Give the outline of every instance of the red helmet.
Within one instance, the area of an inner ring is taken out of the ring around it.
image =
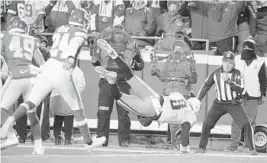
[[[17,16],[15,16],[11,18],[9,27],[8,28],[9,31],[16,32],[24,32],[24,34],[27,30],[27,24]]]
[[[87,28],[87,26],[89,23],[89,14],[83,9],[76,9],[72,11],[69,19],[69,24],[71,25],[78,26],[83,28]]]

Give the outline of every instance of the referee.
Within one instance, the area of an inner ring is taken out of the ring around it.
[[[253,135],[251,125],[249,122],[248,118],[243,109],[241,98],[241,95],[244,89],[243,86],[243,80],[240,71],[234,68],[235,66],[235,56],[233,52],[226,51],[223,56],[222,65],[213,71],[206,80],[198,95],[198,99],[201,101],[206,94],[214,83],[215,85],[216,95],[216,99],[211,107],[205,120],[202,127],[202,132],[200,141],[199,148],[196,153],[206,153],[206,147],[208,143],[208,137],[209,139],[211,129],[215,126],[217,122],[221,117],[227,113],[231,115],[240,128],[240,129],[244,128],[246,132],[245,135],[248,141],[248,145],[250,150],[249,153],[252,155],[257,155],[253,142]]]

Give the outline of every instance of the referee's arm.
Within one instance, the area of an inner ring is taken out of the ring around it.
[[[228,79],[227,82],[233,90],[237,92],[238,93],[242,94],[242,93],[244,89],[243,79],[240,72],[238,71],[236,71],[235,74],[234,80]]]
[[[215,82],[214,80],[214,76],[216,72],[217,69],[211,73],[205,81],[203,86],[201,88],[199,92],[197,97],[200,101],[204,98],[206,94],[210,89]]]

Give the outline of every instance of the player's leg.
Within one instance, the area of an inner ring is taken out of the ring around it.
[[[41,131],[40,122],[38,117],[37,116],[36,111],[36,107],[32,109],[31,108],[28,112],[27,110],[27,115],[29,119],[31,127],[31,130],[34,142],[34,150],[33,154],[43,154],[44,151],[42,146]],[[31,82],[29,82],[29,85],[27,90],[23,95],[23,99],[24,97],[25,101],[28,101],[32,92],[35,93],[32,91],[33,87]],[[38,106],[37,104],[36,106]]]
[[[144,99],[142,99],[136,96],[132,95],[128,95],[120,92],[120,91],[116,83],[109,86],[111,87],[110,89],[112,93],[117,101],[117,103],[123,107],[125,109],[138,115],[146,117],[150,117],[152,118],[156,116],[157,116],[157,112],[155,111],[151,97],[148,97]],[[155,100],[154,99],[155,103],[158,102],[158,105],[161,106],[159,101]]]
[[[227,109],[229,114],[231,115],[234,120],[238,125],[240,127],[240,131],[244,126],[245,132],[245,140],[248,142],[246,142],[250,150],[250,154],[255,155],[257,154],[253,141],[254,139],[253,134],[253,130],[250,122],[249,121],[247,116],[244,110],[242,105],[240,103],[239,105],[235,105],[230,107]]]
[[[185,122],[181,124],[182,129],[181,134],[181,138],[180,151],[186,153],[190,152],[189,140],[190,136],[190,132],[191,124],[189,122]]]
[[[14,123],[9,126],[10,125],[7,125],[11,116],[9,116],[7,110],[4,108],[11,108],[12,105],[16,102],[19,97],[25,90],[27,86],[27,79],[20,79],[18,80],[11,80],[6,83],[8,85],[5,85],[3,90],[0,91],[2,91],[1,94],[3,93],[1,104],[1,118],[3,126],[2,125],[1,132],[1,137],[3,138],[7,137],[7,139],[1,143],[1,150],[18,145],[19,142],[14,131],[12,127],[13,127]],[[6,123],[4,123],[5,121],[6,119]]]
[[[10,115],[9,116],[8,110],[14,105],[21,94],[23,90],[23,80],[16,80],[8,79],[4,85],[0,92],[1,96],[0,102],[1,101],[0,105],[1,111],[1,126],[2,126]]]
[[[74,112],[74,118],[78,127],[80,130],[82,136],[83,136],[85,144],[85,148],[89,151],[105,143],[106,139],[105,137],[95,138],[97,139],[93,140],[92,139],[86,119],[84,111],[81,97],[77,87],[76,86],[73,79],[72,80],[72,75],[67,74],[69,75],[65,75],[65,80],[58,85],[55,86],[55,88]]]
[[[27,102],[22,103],[15,111],[6,121],[4,125],[1,129],[2,136],[6,136],[4,135],[7,134],[9,129],[11,128],[18,119],[27,113],[27,111],[29,111],[33,109],[40,104],[40,103],[47,95],[50,92],[52,88],[50,80],[48,80],[47,74],[44,70],[40,75],[35,84],[33,88],[30,96]],[[31,118],[33,119],[30,119],[31,124],[37,125],[37,127],[41,127],[40,126],[36,124],[39,124],[39,120],[35,117]],[[26,89],[27,89],[29,82],[30,79],[24,79],[27,80],[27,84],[25,88]]]
[[[107,51],[108,55],[114,60],[119,68],[120,69],[122,69],[127,72],[124,74],[128,74],[128,76],[126,76],[127,81],[131,87],[131,88],[137,95],[139,97],[142,99],[143,99],[149,96],[159,96],[156,92],[143,81],[137,76],[135,76],[132,70],[129,66],[115,51],[105,40],[100,39],[97,41],[97,45],[103,50]],[[108,51],[112,51],[111,53]],[[100,71],[99,73],[101,73]]]
[[[185,109],[181,117],[181,127],[182,129],[181,134],[181,138],[180,151],[185,152],[190,152],[190,145],[189,147],[190,140],[189,142],[190,134],[190,130],[192,126],[196,123],[197,118],[195,114],[191,109],[192,108],[185,108]]]
[[[110,84],[110,91],[111,93],[117,101],[119,105],[120,105],[127,110],[141,116],[149,117],[153,117],[157,115],[158,113],[156,109],[154,109],[154,107],[159,108],[161,107],[158,97],[151,96],[147,96],[143,98],[143,99],[137,96],[133,95],[128,95],[120,92],[120,91],[117,84],[116,83],[116,74],[113,73],[107,70],[102,67],[98,67],[94,69],[101,74],[106,77],[106,78]]]

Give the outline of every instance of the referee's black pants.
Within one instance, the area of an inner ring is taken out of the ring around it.
[[[244,111],[243,108],[242,103],[238,101],[239,102],[231,103],[233,102],[225,103],[219,102],[215,100],[209,111],[207,116],[203,124],[202,129],[201,137],[200,141],[199,148],[206,149],[206,147],[208,143],[208,137],[209,139],[211,129],[214,128],[214,127],[220,118],[227,113],[229,113],[240,128],[241,129],[244,127],[246,133],[245,134],[248,145],[250,149],[250,150],[254,149],[252,128],[247,116]]]

